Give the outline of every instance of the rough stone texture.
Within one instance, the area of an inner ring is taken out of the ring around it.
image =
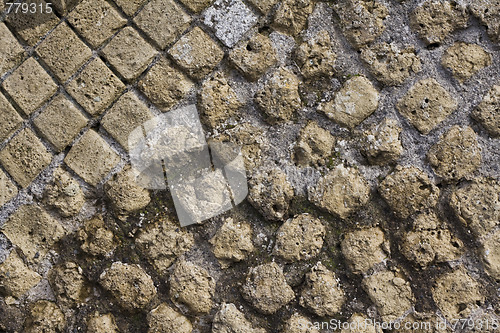
[[[318,255],[323,245],[323,240],[326,234],[326,229],[319,219],[317,219],[306,213],[305,213],[288,220],[280,226],[276,234],[276,244],[274,248],[274,254],[281,257],[286,260],[291,262],[301,260],[308,260]]]
[[[459,258],[462,254],[463,244],[460,239],[453,235],[443,222],[437,217],[435,213],[431,212],[418,215],[415,219],[412,230],[404,235],[402,244],[400,245],[401,251],[407,259],[414,262],[424,268],[431,264],[455,260]]]
[[[377,109],[379,98],[379,93],[370,81],[365,76],[355,76],[344,83],[342,87],[336,94],[333,100],[319,106],[318,109],[325,114],[328,118],[341,125],[351,129],[357,126]]]
[[[382,271],[363,279],[363,286],[370,298],[375,304],[380,315],[383,321],[388,322],[393,321],[404,314],[408,310],[410,309],[415,301],[415,298],[408,282],[397,274],[391,271]]]
[[[223,42],[227,47],[233,47],[257,21],[257,17],[243,1],[239,0],[216,0],[211,7],[204,11],[203,16],[205,24],[213,29],[217,38]]]
[[[117,245],[114,239],[113,232],[107,228],[101,216],[97,216],[90,219],[85,222],[83,227],[77,232],[77,237],[80,242],[82,242],[81,247],[82,250],[87,253],[94,256],[104,256],[109,254],[115,249]]]
[[[447,49],[444,54],[441,61],[442,65],[450,70],[458,81],[462,83],[470,78],[479,71],[484,68],[491,65],[492,61],[491,55],[478,45],[476,44],[470,44],[461,42],[457,42]]]
[[[83,0],[78,5],[67,17],[68,21],[84,38],[92,47],[96,48],[100,46],[116,32],[125,25],[127,21],[106,1],[94,0]]]
[[[114,316],[110,313],[101,315],[97,311],[91,315],[87,321],[87,328],[88,332],[99,333],[119,333],[119,329],[116,325]]]
[[[2,86],[8,94],[22,110],[27,116],[31,115],[34,111],[43,105],[57,90],[57,85],[34,58],[30,57],[9,76],[2,84]]]
[[[400,157],[403,152],[403,147],[400,139],[400,135],[403,130],[395,119],[385,118],[382,122],[375,124],[368,130],[364,132],[364,139],[362,151],[366,156],[368,160],[371,164],[376,164],[381,165],[395,163]]]
[[[53,291],[59,304],[69,306],[84,302],[85,297],[87,296],[89,291],[86,285],[86,281],[82,273],[82,269],[72,262],[68,262],[54,268],[53,267],[49,273],[49,280]]]
[[[315,36],[306,42],[302,43],[296,50],[295,55],[302,74],[308,79],[321,77],[322,76],[329,76],[333,75],[335,65],[336,55],[333,51],[333,46],[328,33],[326,30],[322,30]]]
[[[407,47],[403,49],[399,48],[395,43],[380,43],[375,45],[364,47],[361,51],[361,58],[368,66],[368,68],[378,81],[386,85],[393,86],[400,85],[414,73],[420,72],[422,68],[421,60],[416,54],[415,47]]]
[[[15,250],[12,250],[6,260],[0,264],[0,288],[8,295],[18,298],[24,294],[30,289],[39,283],[41,279],[40,275],[26,266]]]
[[[0,51],[0,75],[2,75],[6,72],[14,67],[21,62],[22,58],[24,57],[25,51],[4,23],[2,22],[0,25],[0,38],[2,41],[2,47]]]
[[[374,228],[360,229],[346,234],[341,244],[342,253],[346,260],[352,272],[356,274],[365,274],[375,265],[387,259],[390,253],[386,243],[383,231],[378,227],[372,227]]]
[[[138,86],[147,97],[157,106],[163,110],[166,111],[176,104],[189,92],[194,85],[193,82],[182,73],[171,65],[170,61],[165,58],[161,58],[147,73],[139,82]]]
[[[248,0],[249,4],[250,3],[260,11],[261,13],[266,14],[275,6],[278,1],[279,0]]]
[[[53,244],[63,237],[66,233],[64,229],[57,220],[48,214],[46,210],[36,205],[23,205],[15,213],[11,215],[5,224],[1,228],[2,233],[15,245],[19,248],[29,261],[38,261],[43,258]]]
[[[307,318],[295,312],[286,323],[281,333],[320,333],[319,329],[316,329],[314,324]]]
[[[415,213],[434,207],[437,203],[440,191],[431,181],[426,173],[417,167],[411,166],[407,167],[397,166],[394,172],[390,174],[380,183],[379,192],[392,209],[395,214],[403,218],[406,218]]]
[[[161,303],[159,306],[149,312],[147,318],[149,328],[147,333],[192,333],[192,325],[188,319],[173,309],[165,303]]]
[[[408,119],[410,123],[414,126],[423,134],[427,134],[452,113],[457,107],[457,103],[445,88],[433,78],[427,78],[419,81],[411,87],[407,94],[397,103],[397,108],[400,113]]]
[[[79,213],[85,203],[85,197],[79,184],[71,175],[62,168],[59,168],[54,171],[54,178],[52,182],[46,186],[45,199],[47,204],[57,209],[58,212],[64,217],[68,217],[73,216]]]
[[[481,165],[481,151],[476,134],[472,128],[466,127],[453,126],[450,130],[440,137],[440,141],[431,147],[427,155],[429,161],[437,175],[448,181],[455,180],[459,180],[470,175],[478,169]]]
[[[87,124],[88,120],[67,97],[62,94],[59,94],[49,103],[47,107],[33,122],[36,127],[41,133],[56,149],[59,152],[63,151],[75,138],[79,133]]]
[[[125,86],[101,60],[97,58],[87,65],[81,73],[72,81],[67,86],[67,91],[87,112],[93,116],[98,116],[114,101],[125,88]]]
[[[249,254],[254,251],[254,246],[252,240],[252,228],[247,222],[235,222],[232,218],[228,218],[214,236],[209,241],[212,245],[214,254],[223,268],[228,267],[233,262],[238,262],[246,259]]]
[[[127,216],[144,208],[148,205],[151,199],[148,190],[138,185],[135,179],[135,175],[133,171],[130,167],[127,167],[119,173],[114,175],[112,179],[107,182],[104,187],[106,195],[109,199],[116,216],[124,221],[127,217]]]
[[[266,333],[266,330],[259,328],[254,328],[251,323],[245,318],[244,314],[239,311],[234,304],[222,304],[220,310],[216,313],[212,327],[212,333]]]
[[[345,295],[334,273],[318,262],[306,276],[305,284],[300,297],[300,305],[307,308],[316,314],[321,317],[333,316],[339,312],[345,300]]]
[[[45,300],[39,300],[31,306],[28,317],[25,323],[25,330],[22,332],[29,333],[55,332],[57,333],[65,331],[66,325],[66,321],[63,313],[55,303]]]
[[[229,58],[235,67],[247,78],[252,81],[256,81],[272,66],[276,64],[277,60],[276,55],[276,51],[269,38],[267,36],[257,33],[249,39],[233,49],[229,54]]]
[[[374,326],[369,320],[371,320],[362,314],[354,313],[349,320],[349,328],[343,328],[340,333],[382,333],[380,326]]]
[[[188,29],[192,20],[190,16],[176,3],[172,0],[154,0],[147,3],[134,19],[134,21],[140,29],[144,31],[161,49],[163,49],[178,39],[184,31]]]
[[[500,12],[500,5],[498,1],[484,0],[477,0],[471,1],[469,7],[473,15],[479,19],[483,25],[485,25],[488,29],[488,34],[493,42],[500,43],[500,23],[498,19]]]
[[[125,14],[129,16],[133,16],[137,11],[140,8],[148,1],[146,0],[114,0],[115,3],[122,9]]]
[[[261,170],[249,180],[249,193],[248,200],[267,220],[281,220],[286,218],[290,202],[294,195],[294,191],[286,176],[281,170],[276,168],[269,170]]]
[[[281,32],[293,35],[297,34],[306,27],[307,21],[314,8],[314,2],[309,0],[283,0],[278,6],[274,16],[273,27]]]
[[[111,148],[107,142],[103,139],[93,130],[88,130],[71,149],[64,160],[65,163],[83,179],[88,183],[95,186],[119,163],[120,157]]]
[[[450,273],[445,274],[437,279],[432,290],[432,294],[435,302],[447,320],[466,318],[480,306],[485,301],[481,291],[483,288],[476,280],[471,277],[463,267],[462,266]]]
[[[192,11],[196,13],[200,13],[200,12],[211,4],[214,0],[180,0],[184,5]]]
[[[500,85],[494,85],[484,97],[483,99],[476,109],[472,112],[472,116],[487,130],[489,134],[495,137],[499,137],[500,135]]]
[[[209,313],[214,304],[213,298],[215,291],[215,281],[204,268],[187,261],[182,260],[177,262],[173,271],[170,276],[170,288],[169,293],[172,301],[181,303],[189,307],[190,310],[195,313]]]
[[[256,267],[250,268],[246,278],[246,281],[242,288],[242,296],[259,311],[266,314],[273,314],[296,297],[291,287],[287,283],[282,268],[274,262],[270,263],[261,265]]]
[[[41,141],[36,136],[32,130],[28,129],[22,129],[0,152],[0,162],[7,171],[14,179],[18,184],[25,188],[49,165],[52,159],[52,156],[43,145]]]
[[[298,166],[310,166],[308,165],[316,166],[325,165],[328,159],[331,155],[336,141],[329,131],[322,128],[315,122],[309,122],[301,131],[294,150],[294,158]]]
[[[483,178],[479,178],[471,182],[458,187],[452,194],[450,200],[450,205],[454,211],[459,220],[478,237],[484,236],[492,230],[496,226],[500,224],[500,185],[497,180]]]
[[[10,137],[16,130],[20,128],[22,123],[23,119],[5,97],[4,95],[0,93],[0,117],[2,118],[2,122],[0,124],[0,142],[2,142]]]
[[[1,169],[0,172],[0,207],[2,206],[17,196],[18,192],[18,190],[16,186],[15,185]]]
[[[498,230],[493,233],[493,235],[482,243],[482,258],[485,265],[486,270],[490,276],[497,280],[500,280],[500,231]]]
[[[211,38],[211,37],[198,27],[196,27],[176,42],[168,52],[177,64],[192,77],[197,80],[201,79],[213,71],[213,69],[217,66],[224,56],[224,52],[222,50]]]
[[[67,24],[63,22],[55,28],[45,40],[37,47],[36,52],[43,60],[55,75],[62,84],[71,77],[92,55],[91,49],[87,47],[70,28]]]
[[[52,0],[51,2],[59,14],[64,15],[65,15],[75,7],[80,1],[81,0]]]
[[[120,262],[114,262],[109,269],[105,270],[99,277],[99,283],[114,296],[122,307],[131,311],[143,309],[149,304],[156,295],[157,291],[155,286],[151,278],[139,265],[127,264]]]
[[[162,219],[159,223],[153,224],[145,227],[143,231],[137,236],[136,243],[137,246],[151,262],[157,270],[163,273],[170,267],[177,257],[189,250],[193,246],[194,240],[192,234],[179,228],[174,222],[167,219]]]
[[[285,68],[280,68],[271,75],[266,81],[262,89],[257,92],[255,96],[255,102],[264,113],[266,121],[271,124],[275,124],[280,122],[289,121],[301,106],[301,100],[298,92],[299,84],[299,78],[289,70]]]
[[[366,204],[370,198],[370,188],[367,182],[357,169],[346,167],[342,165],[338,165],[319,180],[317,184],[308,188],[308,200],[320,208],[334,215],[344,219],[350,215],[356,210]]]
[[[455,30],[467,27],[468,15],[465,8],[454,2],[430,0],[425,2],[414,10],[410,16],[410,27],[417,32],[420,38],[422,38],[426,44],[441,43],[449,34]]]
[[[199,102],[200,112],[205,124],[213,128],[225,123],[228,119],[233,118],[237,115],[237,112],[243,105],[234,91],[229,84],[225,76],[218,72],[215,76],[208,79],[204,82],[199,95]]]
[[[334,4],[334,8],[340,19],[340,25],[345,35],[351,44],[357,48],[359,48],[373,41],[385,31],[384,19],[388,16],[389,12],[385,5],[378,1],[360,0],[362,1],[352,0],[342,0]]]
[[[117,34],[106,46],[102,51],[103,55],[109,62],[121,75],[126,81],[131,81],[137,78],[148,66],[156,55],[156,51],[149,43],[144,40],[134,28],[130,27],[126,27]]]

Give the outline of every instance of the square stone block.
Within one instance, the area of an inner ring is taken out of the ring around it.
[[[33,46],[46,34],[58,24],[59,18],[54,14],[53,10],[45,10],[47,3],[42,0],[27,0],[22,3],[36,4],[38,10],[42,7],[43,11],[41,14],[39,10],[36,14],[24,13],[20,10],[15,14],[15,10],[8,15],[6,19],[7,24],[29,45]]]
[[[1,230],[10,241],[20,249],[29,261],[40,261],[46,255],[53,244],[63,237],[66,233],[63,227],[58,221],[48,214],[46,210],[37,205],[25,205],[18,208],[18,210],[12,214],[5,224],[2,226]]]
[[[154,0],[145,5],[144,7],[134,19],[134,21],[140,29],[144,31],[157,45],[159,48],[163,49],[177,40],[184,31],[188,29],[192,21],[191,17],[177,4],[172,0]]]
[[[58,95],[38,117],[34,120],[34,124],[41,133],[59,152],[64,150],[87,124],[87,120],[71,101],[63,95]]]
[[[8,28],[3,22],[0,22],[0,38],[2,46],[0,48],[0,76],[20,63],[25,53],[24,49],[17,40]]]
[[[64,15],[65,15],[72,9],[81,1],[79,0],[51,0],[51,2],[59,14]]]
[[[15,250],[12,250],[7,258],[0,266],[0,288],[4,289],[8,295],[18,298],[40,282],[41,276],[37,273],[26,266]]]
[[[84,68],[84,70],[72,81],[67,86],[67,91],[87,112],[93,116],[101,114],[120,94],[125,88],[124,84],[118,78],[99,58],[96,58]]]
[[[2,206],[17,196],[18,192],[17,188],[14,184],[2,170],[0,168],[0,207]]]
[[[184,98],[194,85],[192,81],[181,72],[172,66],[167,58],[161,58],[147,73],[139,82],[138,86],[151,101],[160,108],[166,111]]]
[[[156,51],[149,43],[144,40],[134,28],[130,27],[126,27],[115,36],[102,51],[103,55],[108,61],[126,80],[131,81],[137,78],[147,67],[155,56],[156,55]]]
[[[97,0],[83,0],[68,16],[67,18],[69,22],[89,43],[93,48],[97,48],[102,44],[121,28],[126,24],[127,20],[120,15],[107,1]]]
[[[115,0],[114,2],[122,9],[125,14],[129,16],[133,16],[142,5],[148,1],[146,0]]]
[[[40,173],[44,169],[50,164],[52,157],[43,144],[28,127],[17,134],[4,148],[0,153],[0,162],[17,183],[18,183],[25,189]]]
[[[84,180],[91,185],[95,186],[120,162],[120,158],[118,154],[112,150],[108,143],[93,130],[88,130],[71,149],[64,161],[69,167],[73,170]]]
[[[138,97],[132,92],[128,92],[122,96],[105,115],[101,121],[101,124],[105,130],[113,136],[127,151],[129,150],[128,143],[128,137],[133,130],[148,120],[152,119],[154,115],[152,113],[144,103],[140,101]]]
[[[198,27],[196,27],[177,41],[174,45],[168,52],[178,65],[188,73],[192,77],[196,79],[201,79],[213,71],[213,69],[217,66],[224,56],[224,53],[220,47],[203,30]]]
[[[199,14],[202,10],[209,6],[214,0],[180,0],[185,6],[195,13]]]
[[[63,22],[50,33],[50,34],[38,47],[36,51],[43,60],[62,83],[69,79],[92,55],[92,51],[85,45],[65,22]]]
[[[0,143],[7,139],[18,129],[19,129],[23,121],[21,117],[5,97],[4,95],[0,93]]]
[[[44,104],[57,90],[57,85],[53,80],[33,57],[28,59],[19,67],[3,82],[2,86],[10,96],[24,112],[28,116]]]

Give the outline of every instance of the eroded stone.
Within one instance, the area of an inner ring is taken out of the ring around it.
[[[500,85],[494,85],[484,97],[482,101],[478,106],[472,113],[472,116],[485,127],[489,134],[496,137],[500,137]]]
[[[2,118],[2,122],[0,124],[0,142],[2,142],[10,137],[16,130],[20,128],[23,121],[22,117],[18,113],[5,97],[4,95],[0,93],[0,117]]]
[[[310,166],[308,165],[317,166],[323,165],[326,163],[327,159],[332,153],[336,141],[329,131],[322,128],[316,122],[310,121],[301,131],[295,148],[294,157],[298,166]]]
[[[306,27],[307,22],[309,15],[313,12],[314,6],[314,2],[309,0],[284,0],[279,5],[274,16],[273,27],[279,31],[292,35],[296,35]]]
[[[259,328],[254,328],[251,322],[246,319],[243,313],[238,310],[234,304],[222,304],[221,309],[216,313],[212,327],[212,333],[266,333],[266,330]]]
[[[328,77],[333,75],[335,65],[336,55],[333,51],[333,46],[328,33],[326,30],[321,30],[318,34],[306,42],[302,43],[296,50],[295,55],[302,74],[308,79],[321,77],[324,76]]]
[[[48,205],[55,207],[62,216],[67,217],[73,216],[79,213],[85,202],[85,197],[79,184],[71,175],[62,168],[57,168],[54,173],[54,178],[52,182],[46,186],[45,198]]]
[[[375,265],[382,262],[388,258],[388,256],[386,243],[383,231],[378,227],[374,227],[372,228],[356,230],[346,234],[344,239],[341,244],[342,253],[350,267],[351,271],[356,274],[365,274]]]
[[[28,333],[55,332],[64,332],[67,324],[64,314],[55,303],[45,300],[39,300],[32,305],[29,311],[29,314],[26,320],[23,332]]]
[[[110,313],[100,315],[97,311],[90,315],[87,321],[87,328],[88,332],[97,333],[119,333],[119,330],[116,324],[114,316]]]
[[[284,328],[279,332],[284,333],[321,333],[317,328],[316,330],[315,324],[306,317],[298,313],[294,313],[286,322]]]
[[[232,218],[228,218],[217,232],[212,239],[208,240],[212,245],[214,254],[219,261],[222,267],[224,268],[228,267],[231,262],[238,262],[246,259],[249,253],[253,252],[254,248],[252,240],[252,228],[248,223],[242,222],[235,222]]]
[[[469,7],[473,15],[479,19],[483,25],[487,26],[488,30],[488,35],[494,42],[499,43],[500,41],[500,23],[498,19],[500,12],[500,3],[495,0],[477,0],[469,2]]]
[[[482,259],[485,264],[486,270],[490,276],[497,280],[500,280],[500,232],[498,229],[493,235],[482,243]]]
[[[381,165],[395,163],[401,155],[403,151],[402,142],[401,144],[400,136],[402,129],[395,119],[385,118],[382,122],[375,124],[368,130],[364,132],[364,144],[362,151],[366,156],[371,164],[377,164]]]
[[[1,169],[0,172],[0,207],[2,206],[17,196],[18,192],[18,190],[16,186],[15,185]]]
[[[72,262],[68,262],[52,268],[49,274],[49,280],[59,305],[72,306],[84,302],[85,298],[89,295],[89,290],[86,284],[86,280],[82,274],[82,269]]]
[[[149,312],[147,316],[148,326],[149,326],[148,333],[191,333],[193,328],[189,320],[184,316],[173,309],[165,303],[161,303],[159,306]]]
[[[133,16],[141,6],[142,6],[148,1],[146,0],[115,0],[116,4],[122,9],[125,14],[129,16]]]
[[[442,65],[452,71],[454,77],[462,83],[470,78],[483,68],[492,64],[492,56],[477,44],[470,44],[462,42],[457,42],[446,50],[441,60]]]
[[[114,239],[113,232],[107,228],[101,216],[97,216],[85,222],[84,227],[77,232],[78,241],[82,242],[81,249],[88,254],[96,256],[104,256],[109,254],[115,249],[117,245]]]
[[[39,283],[41,279],[40,275],[26,266],[15,250],[12,250],[6,260],[0,264],[0,287],[8,296],[12,296],[18,298]]]
[[[4,23],[2,22],[0,25],[0,38],[2,41],[2,47],[0,51],[0,75],[2,75],[6,72],[14,67],[21,62],[22,58],[24,57],[25,51]]]
[[[180,2],[181,2],[192,11],[195,13],[199,13],[205,8],[209,6],[214,0],[180,0]]]

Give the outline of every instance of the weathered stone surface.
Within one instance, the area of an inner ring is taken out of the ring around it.
[[[33,131],[28,128],[25,128],[16,135],[0,152],[0,162],[7,171],[14,179],[16,182],[24,188],[28,187],[33,180],[49,165],[52,159],[52,155],[47,150],[40,140],[36,136]]]
[[[133,16],[137,11],[140,8],[148,1],[146,0],[115,0],[115,3],[122,9],[125,14],[129,16]]]
[[[125,86],[99,58],[96,58],[86,66],[82,72],[72,81],[66,87],[68,92],[87,112],[93,116],[98,116],[114,101],[125,88]]]
[[[155,286],[151,278],[139,265],[127,264],[120,262],[114,262],[109,269],[105,270],[99,277],[99,283],[116,298],[119,303],[123,308],[131,311],[143,309],[149,304],[156,295],[157,291]]]
[[[380,326],[373,325],[369,318],[362,314],[358,314],[356,313],[351,316],[349,320],[349,328],[343,328],[340,333],[382,333]]]
[[[287,284],[282,268],[273,262],[250,268],[245,283],[242,288],[242,296],[259,311],[266,314],[272,314],[291,301],[295,296],[294,292],[291,287]]]
[[[404,279],[391,271],[382,271],[368,277],[363,280],[363,287],[377,307],[378,312],[384,321],[389,322],[393,321],[402,315],[414,305],[415,299],[409,283]]]
[[[365,76],[355,76],[344,83],[342,87],[336,94],[332,101],[322,104],[317,108],[329,118],[335,122],[351,129],[357,126],[377,109],[379,100],[379,93],[370,81]]]
[[[485,265],[486,270],[490,276],[497,280],[500,280],[500,231],[498,230],[493,233],[493,235],[482,243],[482,258]]]
[[[476,280],[471,277],[463,267],[460,267],[451,273],[447,273],[437,279],[433,287],[432,292],[433,297],[436,304],[443,314],[448,320],[466,318],[480,306],[484,301],[484,297],[481,292],[483,287]]]
[[[75,7],[80,1],[81,0],[52,0],[51,2],[59,14],[64,15],[65,15]]]
[[[414,73],[417,73],[421,71],[421,63],[420,59],[416,54],[415,47],[407,47],[401,50],[396,44],[380,43],[375,45],[364,47],[361,52],[361,59],[367,64],[370,71],[376,78],[377,80],[386,85],[393,86],[400,85]]]
[[[37,54],[42,58],[61,83],[63,83],[71,77],[92,55],[91,49],[87,47],[70,28],[65,22],[61,22],[50,34],[36,49]]]
[[[269,38],[267,36],[257,33],[248,40],[242,43],[233,49],[229,54],[229,58],[234,65],[245,77],[251,81],[257,81],[269,68],[277,63],[276,51]]]
[[[214,0],[180,0],[185,6],[195,13],[199,13],[204,9],[210,5]]]
[[[498,19],[500,12],[500,7],[498,2],[489,0],[477,0],[469,2],[469,7],[473,15],[478,18],[483,25],[487,26],[488,30],[488,34],[493,42],[500,43],[500,23]]]
[[[97,216],[86,221],[83,227],[77,233],[77,237],[80,242],[82,242],[81,249],[88,254],[96,256],[104,256],[109,254],[115,249],[117,245],[114,239],[113,232],[106,227],[101,216]]]
[[[9,76],[5,80],[2,84],[2,86],[8,94],[28,117],[30,115],[36,110],[44,104],[57,90],[57,85],[34,58],[30,57]]]
[[[500,112],[497,111],[500,110],[500,85],[494,85],[491,89],[484,97],[482,101],[478,106],[472,113],[472,116],[487,130],[489,134],[496,137],[500,137]]]
[[[461,127],[456,125],[440,137],[440,141],[431,147],[427,155],[429,161],[437,175],[448,181],[457,180],[470,175],[478,169],[481,165],[481,149],[478,142],[477,136],[473,129],[469,127]]]
[[[298,166],[316,166],[325,165],[333,150],[336,141],[330,132],[320,127],[317,122],[310,121],[301,131],[294,150],[294,158]]]
[[[388,258],[388,246],[387,246],[383,231],[378,227],[372,227],[374,228],[360,229],[346,234],[344,239],[341,244],[342,253],[346,260],[352,272],[356,274],[365,274],[375,265],[382,262]]]
[[[249,0],[249,4],[250,3],[254,6],[261,12],[264,14],[267,14],[274,6],[278,1],[279,0]]]
[[[500,185],[497,180],[482,178],[478,178],[472,182],[464,184],[456,189],[452,194],[450,200],[450,205],[461,222],[467,226],[477,237],[485,236],[494,228],[500,224]]]
[[[88,130],[71,149],[64,160],[67,165],[88,183],[95,186],[119,163],[120,159],[119,155],[113,151],[107,142],[103,139],[93,130]]]
[[[115,322],[114,316],[110,313],[105,314],[101,315],[97,311],[90,315],[87,321],[87,331],[94,333],[119,333],[119,330]]]
[[[168,59],[162,57],[147,73],[139,82],[138,86],[149,99],[157,106],[163,110],[166,111],[180,101],[193,88],[194,83],[181,72],[173,67]]]
[[[12,250],[6,260],[0,264],[0,288],[5,292],[7,296],[12,296],[16,298],[20,297],[33,287],[39,283],[41,279],[40,275],[26,266],[15,250]]]
[[[279,31],[292,35],[296,35],[306,27],[307,21],[314,8],[314,2],[309,0],[283,0],[278,6],[276,10],[273,23],[273,27]]]
[[[22,58],[24,57],[25,51],[4,23],[2,22],[0,25],[0,38],[2,41],[2,47],[0,51],[0,75],[2,75],[6,72],[14,67],[21,62]]]
[[[339,312],[345,300],[345,295],[334,273],[318,262],[306,276],[305,285],[300,297],[300,305],[309,309],[317,315],[321,317],[333,316]]]
[[[333,51],[333,46],[329,34],[326,30],[321,30],[318,34],[306,42],[302,43],[295,52],[296,59],[302,74],[309,79],[316,78],[324,76],[328,77],[333,75],[335,65],[336,55]]]
[[[262,89],[257,92],[255,96],[255,102],[264,113],[266,121],[273,124],[290,120],[298,109],[301,107],[301,100],[298,92],[299,80],[296,75],[286,68],[280,68],[271,75],[266,81]]]
[[[45,300],[39,300],[30,307],[28,318],[26,320],[23,333],[63,332],[65,331],[66,325],[66,320],[63,313],[55,303]]]
[[[266,330],[259,328],[254,328],[251,322],[246,319],[243,313],[238,310],[234,304],[222,304],[221,309],[216,313],[212,327],[212,333],[266,333]]]
[[[213,298],[215,291],[215,281],[204,268],[187,261],[182,260],[177,262],[173,271],[170,277],[170,288],[169,292],[171,300],[174,302],[179,302],[189,307],[190,310],[195,313],[209,313],[214,304]]]
[[[326,234],[326,229],[319,219],[317,219],[306,213],[304,213],[286,221],[281,226],[276,233],[276,244],[273,253],[288,261],[308,260],[319,254],[323,245],[323,240]]]
[[[121,16],[110,4],[105,1],[95,0],[83,0],[78,5],[67,17],[68,21],[87,41],[94,49],[100,46],[127,23],[126,19]]]
[[[2,120],[0,124],[0,142],[2,142],[10,137],[16,130],[20,128],[23,121],[22,117],[18,113],[5,97],[4,95],[0,93],[0,116]]]
[[[248,200],[267,220],[281,220],[286,218],[290,202],[294,195],[294,191],[285,174],[280,170],[276,168],[269,170],[263,170],[254,175],[249,181],[249,193]]]
[[[194,240],[192,234],[178,227],[173,221],[166,219],[161,219],[159,222],[146,226],[139,234],[136,239],[136,245],[151,262],[156,269],[163,274],[167,272],[167,270],[178,257],[187,251],[193,246]]]
[[[308,200],[320,208],[327,211],[332,214],[344,219],[368,202],[370,198],[370,188],[367,182],[357,169],[346,167],[342,165],[338,165],[319,180],[317,184],[308,188]]]
[[[395,119],[385,118],[382,122],[375,124],[368,130],[364,132],[364,144],[362,148],[362,151],[370,163],[381,165],[395,163],[399,158],[403,151],[402,142],[401,144],[400,136],[402,129]]]
[[[470,44],[462,42],[457,42],[446,50],[441,60],[441,64],[452,72],[455,78],[462,83],[470,78],[483,68],[491,65],[492,61],[492,57],[490,53],[486,52],[483,48],[476,44]]]
[[[437,203],[440,191],[431,181],[426,173],[414,166],[401,167],[403,166],[397,166],[394,172],[387,176],[382,182],[379,187],[379,192],[395,213],[402,218],[406,218],[415,213],[434,207]]]
[[[49,273],[49,280],[59,305],[71,306],[75,306],[76,304],[83,303],[85,299],[88,295],[90,290],[87,287],[85,278],[82,274],[82,270],[78,265],[73,262],[67,262],[63,264],[52,268]]]
[[[384,21],[389,13],[387,7],[378,1],[373,1],[363,0],[359,1],[355,0],[342,0],[335,4],[334,8],[337,14],[340,18],[340,23],[344,34],[353,46],[359,48],[375,40],[385,29]]]
[[[18,192],[18,190],[16,186],[15,185],[1,169],[0,172],[0,207],[2,206],[17,196]]]
[[[440,43],[452,32],[458,29],[467,27],[468,15],[465,8],[454,2],[444,1],[429,0],[417,7],[410,16],[410,27],[418,33],[419,37],[423,39],[426,44]]]
[[[284,333],[320,333],[320,331],[316,328],[314,323],[307,318],[295,312],[286,322],[284,328],[279,332]]]
[[[427,134],[457,109],[457,102],[450,95],[448,91],[444,88],[433,78],[427,78],[419,81],[411,87],[407,94],[397,103],[397,108],[400,113],[408,119],[410,123],[414,126],[423,134]]]
[[[148,333],[191,333],[193,328],[189,320],[184,316],[173,309],[165,303],[161,303],[159,306],[149,312],[147,316],[148,326],[149,326]]]
[[[137,78],[148,66],[156,55],[156,51],[149,43],[144,40],[134,28],[130,27],[126,27],[117,34],[102,50],[102,52],[107,61],[118,71],[125,80],[131,81]]]
[[[79,184],[70,174],[60,167],[54,171],[54,178],[52,182],[46,186],[45,199],[47,204],[57,209],[60,214],[65,217],[73,216],[79,213],[85,202],[85,197]]]
[[[219,261],[222,267],[225,268],[229,266],[231,262],[238,262],[246,259],[249,253],[253,252],[254,248],[252,240],[252,228],[247,222],[235,222],[232,218],[228,218],[214,236],[209,241],[212,245],[214,254]]]
[[[88,120],[76,107],[69,99],[62,94],[59,94],[49,103],[47,107],[33,122],[36,127],[47,140],[55,147],[58,152],[63,151],[75,138],[79,133],[87,124]]]

